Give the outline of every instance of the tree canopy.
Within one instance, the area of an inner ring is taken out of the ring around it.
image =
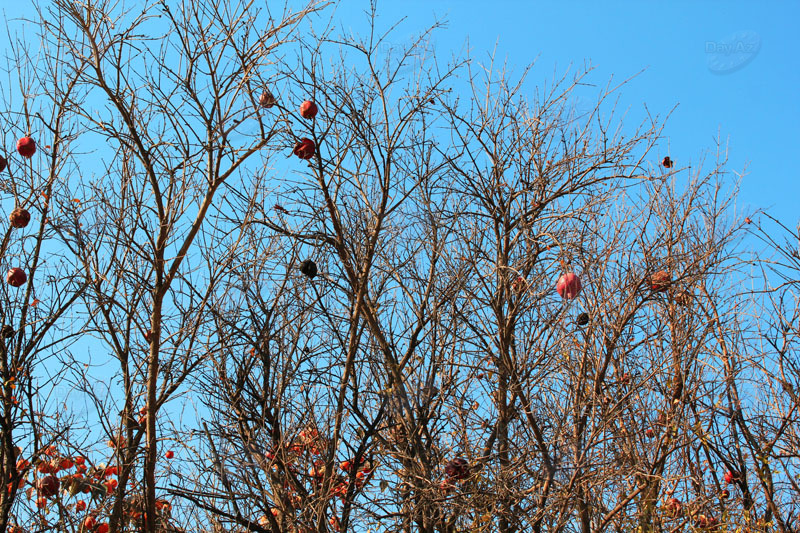
[[[591,68],[537,83],[492,61],[425,54],[434,25],[405,47],[391,46],[393,31],[380,29],[373,5],[367,36],[340,32],[329,4],[275,5],[242,0],[160,1],[131,6],[109,0],[49,0],[30,14],[38,40],[17,38],[8,51],[0,111],[0,188],[9,223],[0,248],[7,281],[0,290],[0,373],[4,382],[0,407],[0,527],[5,531],[412,532],[797,531],[800,500],[798,233],[765,212],[742,214],[735,209],[738,183],[726,166],[727,148],[720,143],[694,164],[663,147],[669,126],[663,115],[632,124],[616,105],[624,84],[607,84],[590,108],[575,112],[575,94],[592,79]]]

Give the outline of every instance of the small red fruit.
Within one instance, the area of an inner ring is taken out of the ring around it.
[[[581,282],[578,276],[571,272],[569,272],[562,275],[558,280],[556,288],[558,293],[562,298],[571,299],[575,298],[579,293],[581,289]]]
[[[60,485],[59,479],[55,476],[49,475],[38,481],[37,487],[40,495],[41,496],[48,498],[55,496],[58,492]]]
[[[347,460],[348,461],[345,461],[340,464],[340,468],[345,471],[349,471],[351,469],[352,465],[351,461]]]
[[[30,213],[25,209],[21,207],[17,207],[10,213],[9,218],[11,225],[15,228],[23,228],[27,226],[31,219]]]
[[[300,109],[300,113],[303,118],[308,119],[313,119],[317,115],[318,109],[317,105],[313,101],[307,100],[301,104]]]
[[[745,219],[745,223],[748,224],[750,224],[752,222],[751,218],[747,217]]]
[[[670,275],[667,271],[659,271],[650,276],[650,286],[652,290],[658,292],[662,292],[668,289],[671,282]]]
[[[730,496],[730,491],[727,489],[723,489],[720,495],[721,499],[728,499]]]
[[[106,523],[102,523],[97,526],[96,533],[108,533],[109,529],[109,525]]]
[[[20,155],[26,158],[31,158],[36,151],[36,144],[34,140],[28,136],[20,138],[17,142],[17,150]]]
[[[7,274],[7,283],[14,287],[19,287],[25,284],[27,280],[27,277],[24,271],[20,268],[14,267],[9,270]]]
[[[459,457],[451,460],[445,467],[444,471],[447,478],[458,481],[466,479],[469,475],[469,467],[467,461],[464,459]]]
[[[80,465],[84,465],[85,461],[85,458],[81,456],[77,456],[79,457],[75,457],[74,460],[75,464]]]
[[[673,497],[666,500],[666,509],[673,515],[677,515],[680,513],[682,506],[679,500]]]
[[[307,138],[303,138],[299,141],[298,141],[294,147],[293,152],[296,156],[303,160],[307,160],[313,157],[315,153],[316,146],[313,140]]]
[[[515,280],[512,285],[512,288],[515,292],[520,293],[524,291],[526,287],[526,283],[525,279],[521,276],[518,276]]]
[[[42,509],[44,509],[47,505],[47,498],[46,498],[42,496],[37,498],[36,502],[37,508]]]
[[[167,459],[173,459],[174,457],[174,452],[171,450],[170,450],[165,453],[166,460]]]
[[[259,98],[259,105],[264,108],[270,108],[274,106],[277,102],[277,101],[273,94],[268,90],[266,88]]]
[[[6,169],[7,165],[7,161],[1,154],[0,157],[0,172],[1,172]]]
[[[673,162],[668,155],[662,160],[662,165],[666,168],[670,168],[673,166]]]
[[[86,504],[84,500],[79,500],[76,504],[76,508],[74,509],[78,512],[81,512],[85,510],[86,508]]]
[[[93,516],[88,516],[84,521],[83,523],[84,529],[89,530],[93,529],[96,525],[96,520]]]
[[[724,479],[727,484],[732,484],[737,480],[737,476],[734,472],[729,470],[724,475]]]
[[[655,435],[655,433],[653,429],[652,428],[648,428],[645,432],[645,435],[649,438],[653,438]]]

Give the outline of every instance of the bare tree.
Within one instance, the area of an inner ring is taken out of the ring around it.
[[[649,115],[637,126],[621,119],[616,100],[626,81],[595,88],[593,105],[576,111],[592,79],[591,68],[534,87],[529,68],[519,74],[469,58],[446,61],[429,52],[435,25],[404,46],[395,45],[396,28],[380,29],[375,4],[367,13],[370,30],[365,38],[340,31],[321,3],[260,9],[252,1],[155,2],[125,10],[118,2],[54,0],[39,7],[35,20],[40,42],[16,41],[7,74],[21,89],[5,98],[4,138],[34,137],[41,148],[32,158],[9,157],[3,189],[34,213],[28,230],[9,229],[1,246],[5,262],[25,265],[29,284],[4,290],[0,372],[4,379],[0,473],[7,488],[0,497],[2,527],[70,531],[355,531],[430,532],[796,530],[797,482],[797,236],[785,226],[759,227],[734,212],[736,185],[726,173],[726,149],[690,165],[683,155],[664,153],[665,119]],[[747,254],[745,236],[762,238],[764,250],[754,259]]]

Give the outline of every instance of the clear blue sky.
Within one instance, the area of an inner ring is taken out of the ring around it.
[[[800,142],[800,48],[800,2],[684,1],[661,2],[647,1],[563,1],[541,2],[514,0],[407,0],[379,2],[382,25],[408,16],[397,32],[397,38],[407,38],[436,19],[449,22],[446,28],[436,33],[432,47],[443,58],[464,49],[467,37],[474,57],[485,58],[497,45],[497,56],[521,72],[523,65],[537,59],[529,80],[537,84],[552,80],[554,73],[590,61],[596,68],[590,80],[603,86],[611,75],[620,80],[647,69],[622,91],[622,104],[639,118],[645,102],[651,113],[663,115],[678,105],[665,130],[671,155],[680,165],[697,160],[705,150],[713,149],[716,135],[729,142],[729,170],[741,171],[747,163],[749,173],[743,180],[738,205],[745,209],[767,209],[790,227],[797,225],[800,184],[797,155]],[[344,28],[364,29],[366,0],[346,0],[338,5],[336,18]],[[734,63],[750,59],[736,70],[723,72],[729,60]],[[732,44],[739,50],[728,55],[722,50]],[[742,57],[758,47],[754,57]],[[659,148],[666,153],[666,141]]]

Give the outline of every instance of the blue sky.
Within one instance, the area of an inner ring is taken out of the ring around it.
[[[405,0],[379,2],[380,23],[386,27],[406,16],[394,35],[400,43],[436,21],[445,21],[448,25],[435,33],[431,46],[442,60],[464,51],[468,41],[474,58],[485,58],[496,48],[497,57],[519,72],[527,63],[537,60],[529,79],[532,84],[547,83],[572,65],[573,69],[588,61],[596,68],[590,80],[602,87],[612,75],[618,81],[645,70],[622,91],[621,104],[638,120],[646,103],[651,113],[662,116],[678,105],[668,122],[661,150],[666,153],[668,141],[670,155],[679,165],[697,160],[705,151],[714,149],[717,134],[730,145],[728,170],[740,172],[748,165],[738,204],[746,213],[765,208],[791,228],[797,224],[796,198],[800,197],[800,182],[795,160],[796,147],[800,144],[800,98],[800,32],[795,31],[800,15],[800,1],[747,2],[739,1],[623,1],[601,2],[577,1],[539,2],[516,0]],[[722,43],[742,42],[741,38],[760,41],[760,48],[748,63],[731,72],[712,72],[709,61],[729,59],[724,53],[715,53]],[[342,0],[332,12],[339,27],[365,33],[367,0]],[[6,18],[17,17],[31,4],[27,1],[4,4],[1,9]],[[5,35],[0,35],[0,46],[5,49]]]
[[[799,222],[796,207],[800,184],[795,157],[800,139],[800,33],[795,29],[800,18],[800,2],[681,1],[677,2],[630,1],[604,2],[573,1],[539,2],[515,0],[407,0],[379,3],[382,25],[407,17],[397,30],[397,38],[406,38],[437,20],[447,21],[447,27],[436,32],[432,45],[441,59],[464,50],[468,39],[474,58],[485,58],[497,46],[497,57],[519,72],[532,60],[537,61],[528,81],[538,84],[552,80],[554,75],[589,60],[596,69],[590,79],[601,87],[612,76],[619,81],[646,69],[621,92],[621,104],[639,118],[646,103],[651,113],[663,116],[678,105],[668,122],[660,149],[665,153],[668,140],[670,156],[680,165],[697,160],[708,150],[714,150],[717,134],[729,145],[729,170],[740,172],[747,166],[748,173],[743,179],[738,204],[746,213],[765,208],[791,228]],[[366,0],[347,0],[337,6],[336,20],[345,28],[364,29]],[[754,49],[760,40],[760,48],[748,63],[733,71],[718,73],[725,59],[739,59],[724,52],[726,45],[737,43],[742,54]]]

